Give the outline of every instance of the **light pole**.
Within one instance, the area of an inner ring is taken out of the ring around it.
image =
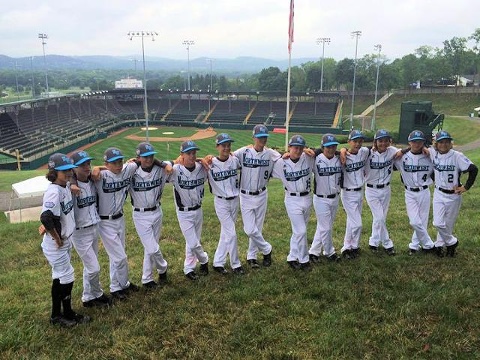
[[[18,77],[18,64],[19,63],[15,62],[15,74],[16,88],[17,100],[20,100],[19,92]]]
[[[373,112],[373,116],[371,124],[371,130],[375,130],[376,113],[377,101],[378,83],[379,77],[380,57],[382,46],[381,44],[376,44],[375,46],[374,44],[374,49],[378,51],[377,60],[376,82],[375,89],[374,107]]]
[[[356,74],[357,60],[358,40],[362,33],[361,31],[353,31],[351,34],[352,38],[355,37],[356,41],[355,51],[354,68],[353,82],[352,91],[352,101],[350,117],[350,131],[353,127],[353,116],[354,106],[355,90]]]
[[[324,38],[317,38],[317,45],[323,44],[322,45],[322,52],[321,71],[321,77],[320,90],[322,93],[323,89],[323,81],[324,63],[325,45],[325,43],[329,44],[331,41],[331,39],[326,37],[322,37]]]
[[[33,66],[33,57],[30,57],[30,62],[32,74],[32,98],[35,98],[35,82]]]
[[[46,59],[45,48],[46,43],[46,39],[48,39],[48,35],[43,33],[39,33],[38,36],[39,40],[40,38],[42,42],[43,53],[44,61],[45,72],[45,76],[46,92],[47,98],[49,97],[49,93],[48,76]]]
[[[213,69],[213,63],[214,59],[210,58],[207,58],[206,60],[208,64],[209,62],[210,68],[210,77],[209,94],[209,112],[211,109],[211,102],[210,104],[211,97],[210,92],[213,92],[213,72],[212,67]]]
[[[145,36],[151,36],[153,42],[155,40],[155,36],[158,36],[158,33],[153,31],[132,31],[127,34],[132,41],[134,37],[140,37],[141,39],[142,49],[143,69],[144,85],[143,83],[144,91],[144,112],[146,128],[146,141],[149,142],[149,115],[148,111],[147,88],[146,73],[145,62],[144,39]]]
[[[190,46],[196,45],[194,44],[196,43],[192,40],[184,40],[182,45],[186,45],[187,55],[187,64],[188,80],[187,85],[188,83],[188,91],[192,90],[191,89],[190,80],[190,67],[189,50]]]

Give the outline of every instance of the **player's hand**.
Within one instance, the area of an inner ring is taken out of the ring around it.
[[[137,158],[131,158],[127,160],[127,163],[131,163],[134,162],[138,164],[139,162]]]
[[[95,181],[101,180],[100,179],[101,168],[97,166],[96,166],[92,169],[91,174],[91,178],[94,182]]]
[[[173,169],[172,164],[171,166],[168,162],[164,169],[164,170],[167,175],[170,175],[173,171]]]
[[[207,167],[212,164],[213,156],[211,155],[207,155],[202,159],[200,160],[203,160],[202,165],[203,163],[204,161],[207,165]]]
[[[395,154],[394,159],[398,159],[402,157],[403,155],[403,154],[402,150],[398,150]]]
[[[73,184],[71,184],[70,189],[73,195],[78,196],[81,194],[81,189],[77,186],[79,185]]]
[[[315,151],[310,148],[304,148],[303,152],[308,156],[311,157],[315,157]]]
[[[289,159],[290,157],[290,153],[288,152],[286,152],[282,155],[282,159]]]
[[[177,164],[184,165],[183,157],[180,155],[174,160],[174,164]]]
[[[427,156],[430,156],[430,152],[429,148],[424,146],[422,149],[422,153]]]
[[[468,190],[462,185],[463,186],[457,186],[454,188],[455,194],[461,195],[462,194]]]
[[[211,158],[209,163],[204,159],[206,158],[201,158],[196,160],[201,163],[201,164],[207,172],[209,170],[211,162]]]
[[[43,224],[41,224],[38,229],[39,235],[43,236],[46,232],[46,230]]]

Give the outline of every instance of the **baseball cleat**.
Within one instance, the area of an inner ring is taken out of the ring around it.
[[[300,265],[298,261],[296,260],[292,261],[287,261],[288,265],[293,269],[296,270],[300,269]]]
[[[418,251],[414,249],[410,249],[409,247],[408,254],[410,256],[415,255]]]
[[[145,283],[143,284],[143,288],[145,288],[147,290],[153,290],[158,287],[158,285],[155,281],[151,281],[147,283]]]
[[[50,324],[54,325],[58,325],[61,326],[59,327],[70,328],[77,325],[77,323],[75,320],[64,318],[66,317],[61,316],[57,316],[55,317],[51,317],[50,320]]]
[[[455,250],[458,245],[458,241],[454,244],[446,247],[446,256],[450,257],[454,257],[455,255]]]
[[[186,274],[185,273],[186,278],[188,278],[190,280],[195,281],[199,279],[198,275],[193,271],[190,272]]]
[[[271,254],[272,256],[272,252],[271,250],[269,254],[263,255],[263,260],[262,264],[264,267],[268,267],[271,266],[272,263],[272,259]]]
[[[390,256],[394,256],[396,253],[394,248],[392,245],[392,247],[385,249],[385,252]]]
[[[126,292],[123,290],[119,290],[117,291],[111,292],[111,295],[113,299],[118,300],[120,301],[125,300],[128,298]]]
[[[113,303],[112,302],[111,298],[110,298],[104,294],[103,293],[100,297],[84,302],[83,301],[83,306],[88,308],[95,307],[107,307],[111,305]]]
[[[227,275],[228,273],[228,271],[222,266],[213,266],[213,270],[217,272],[222,275]]]
[[[315,264],[320,262],[320,260],[319,256],[313,254],[309,254],[310,263],[311,262]]]
[[[341,258],[335,253],[334,253],[331,255],[326,257],[327,259],[328,260],[332,262],[340,262]]]
[[[245,273],[245,272],[242,266],[240,266],[236,268],[231,269],[233,270],[231,271],[235,274],[240,275],[244,275]]]
[[[163,273],[159,274],[158,281],[158,283],[159,285],[163,285],[167,283],[168,281],[167,275],[167,271],[166,271]]]
[[[136,285],[132,283],[130,283],[128,287],[123,290],[128,294],[132,292],[138,292],[140,290],[139,286]]]
[[[349,260],[354,258],[353,251],[351,250],[344,250],[342,253],[342,257],[345,259]]]
[[[370,250],[374,253],[377,253],[378,252],[378,248],[377,246],[369,245]]]
[[[434,247],[435,254],[439,257],[444,257],[443,248],[441,247]]]
[[[204,264],[200,264],[199,270],[199,274],[203,276],[205,276],[209,274],[208,262]]]
[[[91,321],[91,317],[73,312],[74,313],[72,313],[68,315],[64,315],[65,318],[69,320],[75,321],[78,324],[85,324]]]
[[[305,262],[307,263],[300,263],[299,265],[299,269],[303,271],[311,271],[312,269],[310,262]]]
[[[248,260],[247,261],[247,262],[252,269],[256,269],[261,267],[260,266],[257,260],[255,259],[250,259]]]

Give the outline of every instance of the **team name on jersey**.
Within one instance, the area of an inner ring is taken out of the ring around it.
[[[247,159],[246,154],[244,154],[243,159],[243,166],[246,167],[252,168],[263,167],[268,167],[270,163],[270,160],[266,159],[262,159],[248,158]]]
[[[148,191],[155,188],[160,186],[162,182],[162,178],[158,179],[157,179],[150,181],[134,181],[132,184],[132,189],[135,191]]]
[[[388,167],[392,165],[393,160],[389,160],[385,162],[373,162],[371,159],[370,162],[370,168],[373,169],[382,169]]]
[[[111,193],[119,191],[126,187],[130,185],[130,179],[126,179],[118,182],[114,182],[108,183],[105,178],[104,180],[103,178],[102,189],[104,193]]]
[[[430,166],[428,165],[408,165],[404,163],[403,165],[403,169],[407,172],[413,172],[428,171],[430,170]]]
[[[342,172],[342,167],[337,166],[329,167],[322,167],[318,165],[317,164],[317,169],[319,177],[320,176],[330,176]]]
[[[193,189],[204,184],[204,178],[191,180],[183,180],[180,175],[177,177],[177,182],[179,186],[183,189]]]
[[[365,166],[365,161],[361,161],[359,162],[346,164],[345,167],[346,172],[353,172],[357,171],[361,169]]]
[[[309,168],[305,169],[301,169],[303,170],[289,172],[284,169],[284,175],[286,180],[289,181],[296,181],[304,177],[309,176],[311,171],[310,170]]]
[[[215,172],[212,170],[211,169],[211,174],[214,181],[222,181],[228,179],[228,178],[237,176],[238,172],[237,169],[232,169],[230,170]]]
[[[73,200],[71,200],[67,202],[62,202],[60,203],[61,207],[61,209],[64,215],[67,215],[73,208]]]
[[[434,164],[435,171],[436,170],[440,172],[445,171],[455,171],[455,165],[446,165]]]
[[[77,204],[78,208],[84,208],[92,205],[96,203],[96,196],[89,196],[87,197],[81,198],[77,198]]]

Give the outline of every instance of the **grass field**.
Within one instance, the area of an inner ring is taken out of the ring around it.
[[[194,284],[183,277],[184,241],[176,219],[171,186],[167,187],[162,200],[164,219],[161,248],[169,264],[170,284],[155,292],[140,291],[127,301],[105,310],[81,308],[81,264],[75,251],[72,258],[76,273],[73,302],[75,309],[93,317],[93,322],[68,330],[58,329],[49,325],[51,271],[40,249],[41,238],[37,234],[38,222],[11,225],[2,221],[0,228],[0,358],[57,359],[81,358],[88,359],[310,359],[472,359],[480,357],[479,253],[478,208],[480,193],[477,185],[466,193],[456,228],[460,243],[457,256],[453,259],[422,255],[407,256],[407,247],[411,236],[399,176],[395,172],[392,184],[392,198],[387,225],[398,252],[396,257],[371,253],[367,250],[371,223],[370,212],[365,202],[363,212],[362,253],[359,259],[337,263],[322,262],[309,273],[292,271],[286,264],[290,234],[290,224],[283,205],[283,189],[279,181],[271,180],[264,235],[273,245],[273,266],[254,271],[247,269],[245,276],[223,276],[213,273]],[[143,250],[133,227],[130,206],[126,205],[127,241],[131,280],[139,285],[142,270]],[[213,197],[207,192],[204,201],[203,245],[212,259],[217,244],[220,227],[213,208]],[[126,156],[133,156],[136,143],[124,138],[139,129],[131,129],[114,138],[110,138],[88,150],[100,165],[103,151],[108,146],[119,146]],[[346,216],[340,205],[334,228],[334,242],[338,251],[342,245]],[[479,133],[479,126],[462,119],[450,128],[459,143],[463,140],[454,134]],[[178,156],[179,142],[153,144],[163,159]],[[234,149],[251,142],[251,132],[228,131],[235,140]],[[2,172],[0,190],[21,179],[22,172]],[[108,260],[102,248],[100,252],[102,285],[108,291]],[[241,257],[245,258],[247,243],[240,218],[237,224]],[[196,142],[201,148],[200,155],[214,152],[213,138]],[[189,136],[194,129],[162,128],[158,132],[174,131],[176,136]],[[271,134],[269,146],[283,146],[284,136]],[[308,145],[319,146],[321,135],[306,135]],[[312,240],[316,223],[312,213],[307,239]],[[480,165],[480,149],[465,154]],[[39,175],[35,170],[24,178]],[[430,226],[430,233],[434,238],[435,230]],[[151,130],[150,137],[159,135]]]

